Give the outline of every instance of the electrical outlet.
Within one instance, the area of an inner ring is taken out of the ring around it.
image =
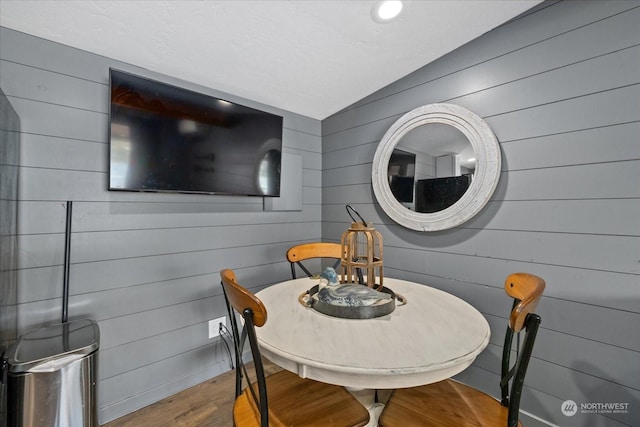
[[[221,326],[225,326],[226,328],[226,316],[224,316],[219,318],[211,320],[208,323],[208,338],[210,339],[216,337],[220,335],[220,330]]]

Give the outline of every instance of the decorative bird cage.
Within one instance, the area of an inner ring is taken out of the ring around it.
[[[365,284],[369,287],[382,289],[383,285],[383,242],[382,235],[372,227],[371,223],[367,223],[351,206],[347,205],[347,210],[354,221],[348,230],[343,233],[341,239],[342,252],[341,265],[341,283],[356,283]],[[356,213],[363,222],[356,222],[349,209]]]

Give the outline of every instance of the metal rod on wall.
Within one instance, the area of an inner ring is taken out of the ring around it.
[[[68,319],[68,310],[69,288],[69,275],[70,257],[72,213],[72,201],[66,201],[66,214],[65,237],[64,263],[63,278],[62,312],[62,323],[66,323]]]

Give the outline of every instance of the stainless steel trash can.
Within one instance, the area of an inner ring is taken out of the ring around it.
[[[88,319],[57,324],[25,333],[9,349],[6,357],[8,365],[8,427],[98,427],[96,397],[97,359],[99,344],[99,329],[97,323]]]

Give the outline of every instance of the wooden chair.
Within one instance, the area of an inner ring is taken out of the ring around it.
[[[312,277],[313,275],[303,264],[302,262],[310,259],[327,258],[332,258],[337,260],[333,265],[334,270],[338,267],[340,263],[342,247],[339,243],[330,243],[319,242],[315,243],[307,243],[294,246],[287,251],[286,256],[291,265],[292,278],[296,280],[296,264],[303,270],[308,277]]]
[[[444,427],[479,427],[522,426],[519,420],[519,405],[526,372],[541,319],[534,311],[545,288],[544,280],[534,275],[525,273],[515,273],[507,277],[505,284],[505,291],[514,301],[504,342],[501,372],[501,402],[491,396],[473,388],[452,380],[445,380],[437,383],[411,388],[394,390],[385,407],[379,420],[379,427],[433,426]],[[510,359],[514,334],[526,330],[522,347],[518,349],[519,355],[514,366],[510,369]]]
[[[233,410],[234,425],[238,427],[253,426],[259,427],[320,426],[350,427],[367,425],[370,413],[351,394],[342,387],[301,378],[294,373],[284,370],[271,375],[265,378],[264,369],[256,335],[255,328],[263,326],[267,320],[267,311],[260,299],[239,284],[233,271],[228,269],[220,272],[235,345],[236,373],[236,399]],[[249,379],[248,370],[243,361],[242,353],[247,337],[249,341],[257,381],[242,391],[243,378]],[[241,324],[236,318],[234,311],[242,317],[244,326],[239,331]]]

